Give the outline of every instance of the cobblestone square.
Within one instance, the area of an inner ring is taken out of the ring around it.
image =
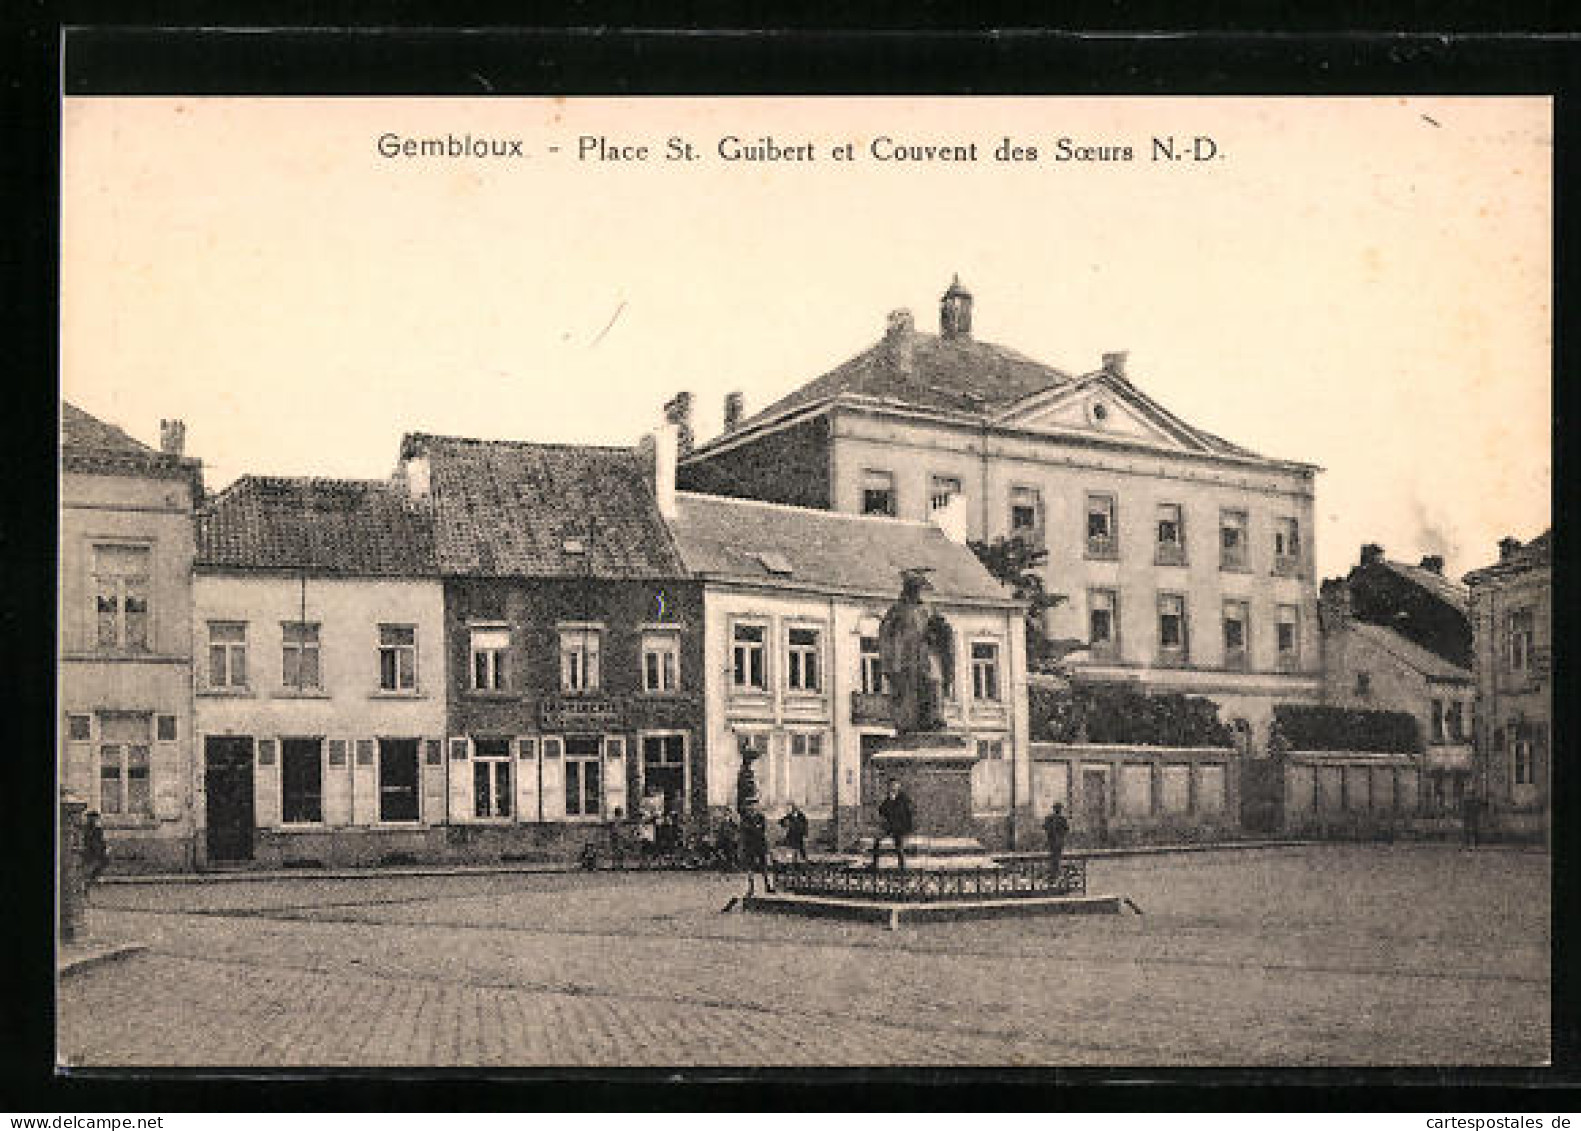
[[[740,877],[667,873],[509,874],[103,885],[95,892],[89,925],[96,938],[146,943],[145,952],[62,979],[59,1000],[59,1059],[71,1066],[581,1066],[1152,1065],[1539,1065],[1549,1060],[1549,856],[1535,852],[1422,845],[1337,845],[1094,859],[1090,889],[1131,896],[1142,914],[910,926],[893,933],[871,926],[719,912],[744,886]]]

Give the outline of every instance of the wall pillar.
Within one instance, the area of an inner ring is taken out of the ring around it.
[[[58,878],[57,907],[59,940],[63,943],[76,941],[85,931],[86,878],[82,864],[83,850],[83,818],[87,803],[74,799],[62,789],[59,804],[58,843]]]

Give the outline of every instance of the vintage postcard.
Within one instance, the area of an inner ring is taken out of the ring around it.
[[[1544,1066],[1550,1053],[1552,99],[1540,97],[69,97],[63,102],[58,755],[62,826],[57,1059],[62,1068],[543,1068]]]

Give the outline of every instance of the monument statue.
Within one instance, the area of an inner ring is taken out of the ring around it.
[[[940,710],[947,673],[954,671],[954,639],[947,621],[924,604],[923,593],[932,589],[925,569],[904,570],[901,595],[883,617],[879,629],[880,659],[888,679],[893,722],[899,735],[942,731],[946,726]]]

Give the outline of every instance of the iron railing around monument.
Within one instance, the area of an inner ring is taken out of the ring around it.
[[[1063,861],[1056,877],[1046,860],[1009,861],[995,868],[945,869],[870,870],[845,863],[805,863],[779,867],[774,877],[780,890],[800,895],[911,901],[976,900],[1083,895],[1086,891],[1086,860]]]

